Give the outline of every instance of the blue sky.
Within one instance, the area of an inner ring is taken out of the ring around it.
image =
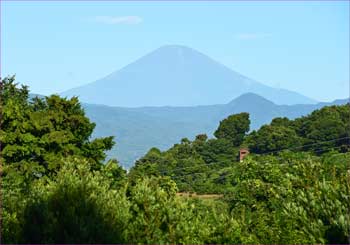
[[[2,2],[1,25],[1,76],[16,74],[17,80],[30,86],[32,92],[43,94],[59,92],[94,81],[124,66],[147,53],[163,45],[172,44],[186,45],[202,52],[236,71],[263,83],[273,86],[293,90],[321,101],[328,101],[349,96],[349,2],[342,1],[302,2],[298,1],[282,2],[215,2],[89,2],[8,2]]]

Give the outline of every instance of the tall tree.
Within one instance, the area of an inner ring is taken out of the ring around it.
[[[2,116],[0,120],[1,126],[0,134],[1,150],[1,155],[4,166],[10,166],[19,170],[29,177],[38,177],[55,171],[59,168],[63,158],[69,156],[77,156],[84,157],[95,164],[97,169],[101,163],[105,158],[104,150],[110,150],[114,143],[112,137],[101,138],[90,141],[90,138],[95,126],[85,115],[84,111],[76,97],[70,99],[62,98],[56,95],[43,98],[37,98],[31,99],[29,95],[29,89],[25,86],[19,87],[14,76],[5,78],[1,81],[0,88],[1,103],[0,107]]]
[[[225,139],[230,140],[233,144],[235,146],[239,146],[243,141],[246,134],[249,130],[250,126],[249,114],[244,112],[245,113],[241,113],[229,116],[229,117],[221,121],[219,126],[217,130],[215,131],[214,135],[219,139]]]

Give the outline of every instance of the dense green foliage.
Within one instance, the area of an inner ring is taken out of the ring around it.
[[[104,151],[110,149],[114,145],[112,137],[102,138],[89,141],[89,138],[95,126],[89,119],[85,117],[84,112],[76,96],[69,100],[61,98],[56,95],[51,96],[44,99],[35,98],[29,102],[28,89],[23,85],[21,89],[17,89],[13,76],[5,79],[1,84],[1,126],[0,137],[2,148],[1,156],[4,164],[23,171],[25,175],[29,177],[46,175],[58,169],[62,158],[68,156],[74,155],[84,157],[95,164],[97,169],[100,161],[104,160],[105,156]]]
[[[256,153],[264,153],[278,150],[279,149],[286,149],[293,148],[293,150],[304,151],[326,151],[335,148],[340,148],[345,151],[349,148],[350,126],[350,114],[349,105],[345,105],[343,106],[331,106],[316,110],[309,115],[293,120],[289,120],[286,118],[275,118],[270,125],[265,125],[258,130],[251,133],[247,139],[247,143],[252,151]]]
[[[94,126],[85,115],[76,98],[69,100],[55,96],[29,101],[27,87],[19,88],[11,77],[1,81],[1,200],[1,243],[180,243],[184,244],[223,243],[257,244],[344,243],[350,243],[350,159],[348,131],[349,105],[324,108],[308,116],[294,120],[278,118],[258,130],[245,135],[249,128],[249,115],[244,113],[222,121],[215,139],[210,139],[204,134],[198,135],[193,142],[185,138],[164,153],[154,147],[141,159],[137,161],[134,168],[128,173],[120,167],[116,160],[110,160],[104,164],[105,151],[111,148],[113,142],[111,137],[89,140]],[[221,194],[214,197],[184,197],[177,194],[182,190],[200,193]],[[249,146],[253,153],[239,163],[237,156],[240,146]],[[272,154],[256,154],[268,152]]]
[[[148,175],[171,176],[176,182],[180,191],[203,193],[224,193],[233,186],[223,182],[223,174],[222,169],[229,166],[238,161],[239,147],[249,147],[250,151],[258,156],[262,154],[276,154],[284,150],[296,152],[313,152],[318,155],[331,151],[345,152],[349,151],[350,139],[350,114],[349,105],[325,107],[315,111],[307,116],[293,120],[285,118],[275,118],[270,124],[262,126],[259,130],[255,130],[248,134],[245,133],[249,128],[249,115],[245,113],[230,116],[221,122],[215,134],[217,139],[210,139],[205,135],[198,135],[194,141],[183,139],[180,144],[176,144],[167,151],[162,152],[155,148],[151,149],[145,156],[136,162],[135,166],[131,169],[129,177]],[[237,126],[240,122],[243,126]]]
[[[65,158],[75,156],[89,162],[93,169],[97,170],[103,166],[101,162],[105,157],[105,151],[114,146],[113,137],[99,138],[90,142],[89,138],[95,126],[85,115],[76,97],[68,100],[55,95],[43,99],[35,98],[30,101],[28,88],[24,86],[19,88],[15,82],[15,77],[7,77],[1,81],[0,87],[1,105],[0,133],[1,153],[2,194],[3,220],[5,228],[12,234],[18,232],[17,226],[20,222],[17,213],[18,209],[23,209],[26,202],[25,198],[29,195],[31,186],[36,180],[47,181],[53,178],[65,162]],[[10,222],[8,228],[5,222]],[[18,196],[22,198],[17,200]]]
[[[350,161],[349,154],[332,154],[326,155],[321,158],[313,156],[308,153],[300,153],[296,154],[284,153],[277,158],[268,156],[257,160],[249,158],[233,167],[231,179],[235,184],[233,190],[227,196],[228,201],[231,205],[232,212],[238,217],[242,215],[250,220],[249,226],[251,230],[257,230],[261,232],[255,234],[255,243],[261,242],[266,243],[319,243],[347,243],[349,236],[349,212],[350,195],[349,182],[350,172],[345,170],[349,170],[348,162]]]
[[[221,121],[219,126],[218,128],[214,133],[215,137],[219,139],[226,139],[230,141],[231,141],[234,146],[239,146],[243,142],[245,135],[249,130],[250,122],[248,113],[242,113],[238,114],[232,115],[225,119]]]

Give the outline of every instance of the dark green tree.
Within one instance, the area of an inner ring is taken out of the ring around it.
[[[349,148],[350,142],[350,106],[348,103],[347,105],[337,106],[333,106],[325,107],[319,110],[314,111],[309,115],[295,120],[295,122],[298,134],[305,139],[305,143],[309,144],[316,144],[305,148],[302,150],[317,151],[323,150],[323,152],[336,147],[344,146],[344,148]]]
[[[59,168],[63,158],[74,155],[84,157],[94,164],[96,170],[106,156],[104,151],[111,149],[114,143],[113,137],[109,137],[90,140],[91,135],[95,126],[85,115],[84,111],[76,97],[69,99],[62,98],[56,95],[43,98],[35,97],[32,101],[29,96],[29,92],[26,86],[19,87],[15,82],[15,77],[7,77],[1,81],[0,87],[1,105],[0,105],[2,116],[0,120],[1,126],[0,134],[1,150],[1,155],[4,166],[8,166],[21,170],[25,176],[30,178],[43,176],[54,172]]]
[[[38,181],[48,181],[53,179],[64,163],[66,158],[73,157],[78,157],[88,163],[92,170],[101,170],[106,155],[104,151],[110,149],[114,144],[113,137],[102,138],[91,140],[91,135],[95,125],[86,116],[77,98],[65,99],[55,95],[43,98],[36,97],[32,99],[26,86],[19,86],[15,81],[15,76],[3,78],[0,83],[0,136],[1,152],[0,156],[1,168],[1,179],[2,215],[1,219],[3,235],[2,239],[8,243],[18,243],[21,236],[20,232],[23,224],[23,211],[31,197],[31,186]]]
[[[234,146],[239,146],[243,141],[246,134],[249,130],[250,126],[249,114],[247,113],[242,113],[238,114],[232,115],[225,119],[221,121],[219,126],[217,130],[216,130],[214,134],[216,138],[221,139],[226,139],[232,142]]]
[[[299,150],[298,148],[302,143],[302,138],[299,137],[293,128],[282,126],[264,125],[257,131],[253,131],[247,138],[246,142],[248,145],[251,152],[257,153],[261,154],[262,153],[272,152],[287,149],[292,149]]]
[[[27,202],[24,212],[23,228],[20,240],[21,243],[69,243],[73,244],[90,243],[126,243],[124,235],[128,221],[129,215],[128,209],[129,205],[125,195],[112,191],[113,185],[113,180],[98,171],[92,171],[91,164],[84,159],[74,158],[66,161],[55,178],[47,183],[40,181],[33,185],[31,191],[31,195]]]

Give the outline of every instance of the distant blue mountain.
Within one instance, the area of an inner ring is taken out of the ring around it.
[[[283,89],[278,89],[270,87],[244,76],[213,60],[207,56],[193,49],[183,46],[171,45],[169,46],[164,46],[152,52],[119,70],[101,79],[86,85],[71,89],[60,94],[66,96],[79,96],[80,100],[87,103],[102,104],[112,106],[130,107],[151,106],[189,106],[202,105],[223,104],[233,98],[248,92],[253,92],[277,104],[305,104],[316,103],[316,101],[297,93]]]
[[[349,103],[349,100],[338,100],[329,103],[286,105],[278,105],[254,93],[246,93],[226,104],[188,107],[149,107],[131,108],[113,107],[101,105],[83,104],[87,115],[96,125],[93,137],[100,137],[114,135],[117,143],[115,147],[108,153],[109,157],[117,158],[125,168],[131,167],[135,160],[144,155],[150,148],[155,147],[165,150],[185,137],[192,139],[198,134],[205,133],[210,137],[218,126],[220,121],[232,114],[243,112],[250,113],[251,129],[256,129],[265,124],[270,122],[274,117],[287,117],[291,119],[305,115],[315,110],[327,105],[337,105]]]

